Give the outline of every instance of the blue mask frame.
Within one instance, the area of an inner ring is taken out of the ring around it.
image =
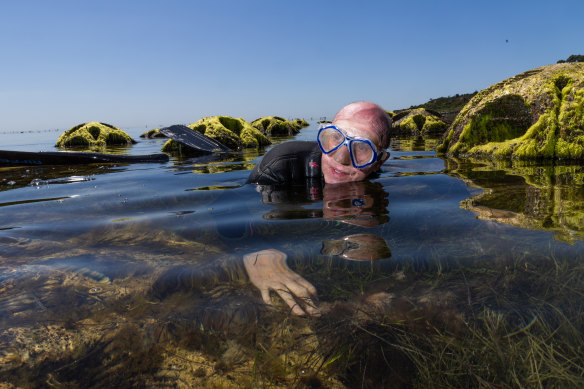
[[[347,146],[351,158],[351,162],[354,167],[360,169],[367,167],[378,161],[381,154],[378,154],[376,145],[368,139],[349,136],[345,131],[339,128],[334,125],[325,126],[320,128],[317,136],[317,140],[320,148],[323,153],[328,155],[339,149],[343,145]],[[344,141],[329,151],[325,151],[320,141],[320,136],[323,131],[330,128],[334,129],[343,135]],[[365,164],[359,165],[356,162],[353,153],[353,148],[351,147],[354,142],[358,142],[365,143],[370,146],[373,152],[371,160]]]

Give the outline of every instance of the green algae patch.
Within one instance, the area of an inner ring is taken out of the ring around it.
[[[73,127],[62,134],[58,139],[56,145],[58,147],[102,148],[106,146],[121,145],[130,145],[136,143],[126,132],[106,123],[94,122],[88,122]]]
[[[525,72],[496,84],[478,93],[462,110],[441,143],[437,148],[437,152],[453,156],[468,156],[478,158],[510,158],[526,160],[535,159],[544,159],[555,160],[559,159],[576,160],[584,159],[584,63],[565,63],[545,66]]]
[[[267,136],[294,136],[303,128],[309,125],[304,119],[296,119],[291,121],[278,116],[268,116],[259,118],[251,122],[251,125],[257,129],[263,134]]]
[[[300,129],[303,128],[308,127],[309,125],[309,124],[306,120],[299,118],[295,119],[291,121],[296,124]]]
[[[151,139],[162,138],[166,138],[168,137],[161,133],[160,132],[158,128],[154,129],[147,131],[140,135],[141,138]]]
[[[417,109],[406,110],[393,115],[393,133],[397,135],[412,135],[416,136],[437,135],[442,135],[447,130],[448,126],[441,118],[439,113],[427,110],[423,108],[415,108]]]

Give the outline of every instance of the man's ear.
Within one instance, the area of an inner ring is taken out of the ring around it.
[[[382,164],[389,158],[390,154],[388,151],[382,150],[378,159],[381,163]]]
[[[383,150],[378,154],[377,161],[375,164],[376,168],[374,169],[378,171],[388,158],[389,158],[390,154],[388,151]]]

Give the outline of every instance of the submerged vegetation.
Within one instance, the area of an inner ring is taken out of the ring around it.
[[[2,318],[0,383],[9,389],[43,382],[50,386],[86,387],[96,384],[121,387],[160,387],[171,383],[180,387],[317,387],[340,388],[372,387],[385,388],[416,387],[506,387],[529,386],[579,387],[584,384],[584,305],[584,257],[560,261],[552,255],[515,255],[477,260],[463,266],[439,262],[418,265],[404,257],[396,262],[375,263],[349,262],[327,256],[296,252],[290,265],[303,274],[308,274],[321,291],[321,318],[303,318],[292,315],[283,302],[276,301],[276,308],[267,307],[247,284],[236,258],[206,266],[187,264],[171,267],[165,264],[152,284],[147,273],[129,278],[107,277],[83,270],[82,263],[76,271],[48,273],[35,279],[14,278],[4,291],[0,304],[9,315]],[[191,254],[210,249],[174,236],[156,236],[146,233],[140,239],[151,245],[163,245],[168,253],[178,253],[188,247]],[[94,239],[118,241],[120,251],[125,240],[119,232],[103,233]],[[53,308],[59,299],[70,301],[63,310]],[[23,317],[41,326],[21,326]]]

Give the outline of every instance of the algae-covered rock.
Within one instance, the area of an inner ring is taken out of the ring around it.
[[[447,135],[437,151],[451,156],[462,155],[483,158],[550,159],[584,159],[584,63],[564,63],[540,67],[517,75],[494,85],[478,93],[460,112]]]
[[[258,130],[242,118],[234,118],[227,116],[212,116],[205,117],[196,122],[189,125],[188,127],[218,141],[233,150],[239,150],[245,148],[257,148],[271,144],[270,140]],[[181,147],[179,143],[173,140],[168,140],[163,147],[162,151],[171,153],[176,152],[185,153],[185,148]]]
[[[251,125],[267,136],[291,136],[295,135],[303,128],[309,125],[304,119],[296,119],[292,121],[276,116],[268,116],[259,118],[251,122]]]
[[[291,121],[296,124],[300,129],[309,126],[309,124],[306,120],[299,118],[295,119]]]
[[[128,145],[136,143],[126,132],[106,123],[94,122],[88,122],[73,127],[62,134],[58,139],[56,145],[58,147],[103,147],[111,145]]]
[[[423,135],[442,135],[447,130],[448,126],[441,118],[439,113],[422,108],[415,108],[417,109],[406,110],[392,116],[393,122],[393,133],[399,135],[414,135],[418,136]]]
[[[166,138],[168,137],[161,133],[160,132],[158,128],[154,129],[147,131],[140,135],[141,138],[151,139],[160,138]]]

